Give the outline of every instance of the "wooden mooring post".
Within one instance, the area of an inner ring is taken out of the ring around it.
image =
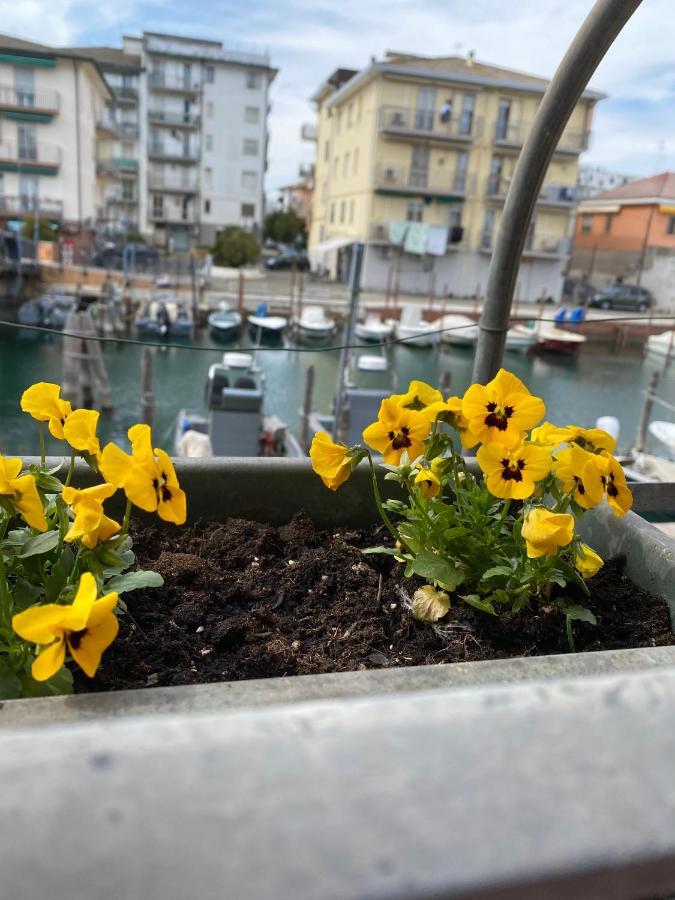
[[[645,399],[637,432],[635,444],[635,451],[641,453],[645,450],[647,428],[649,423],[660,376],[658,371],[654,371],[651,376],[648,387],[645,393]]]
[[[301,414],[301,420],[300,443],[304,452],[308,452],[310,444],[309,423],[313,405],[313,400],[315,380],[315,368],[313,364],[306,369],[304,398]]]
[[[62,380],[63,396],[75,406],[92,408],[97,395],[99,406],[103,409],[113,409],[112,397],[110,384],[100,344],[96,339],[95,325],[90,315],[83,311],[75,311],[68,314],[64,327],[63,352],[63,375]]]
[[[238,302],[237,309],[243,320],[245,309],[245,282],[243,273],[240,268],[238,278]]]
[[[146,346],[142,348],[140,366],[141,370],[140,374],[141,390],[141,405],[140,418],[141,422],[146,423],[152,428],[154,424],[155,408],[155,402],[153,386],[153,362],[152,349]]]

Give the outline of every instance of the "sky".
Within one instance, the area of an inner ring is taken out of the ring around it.
[[[327,0],[191,0],[123,0],[95,4],[90,0],[0,0],[0,28],[4,33],[56,45],[119,44],[121,34],[152,30],[222,40],[227,47],[253,46],[270,51],[273,66],[279,69],[271,94],[269,167],[266,188],[268,194],[297,178],[299,164],[313,161],[314,145],[300,140],[300,126],[314,118],[310,96],[334,69],[340,66],[360,69],[389,50],[431,55],[465,54],[473,49],[478,60],[550,77],[591,6],[593,0],[471,0],[343,0],[339,3]],[[607,54],[590,84],[610,96],[597,106],[590,149],[581,161],[638,177],[675,167],[675,0],[644,0]]]

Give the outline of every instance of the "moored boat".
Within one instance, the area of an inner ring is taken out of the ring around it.
[[[268,315],[268,308],[266,303],[260,303],[255,314],[247,316],[247,321],[249,325],[252,338],[257,342],[264,339],[280,341],[289,321],[284,316],[274,316]]]
[[[646,342],[646,351],[655,355],[670,358],[675,357],[675,330],[669,330],[661,333],[649,336]]]
[[[403,307],[400,320],[395,327],[395,335],[397,340],[403,342],[407,345],[418,347],[429,347],[439,343],[440,335],[437,323],[428,322],[422,319],[422,311],[420,307],[414,306]]]
[[[211,337],[217,340],[223,341],[234,340],[239,336],[242,320],[240,313],[229,308],[228,304],[223,302],[216,311],[209,313],[207,320]]]
[[[539,329],[533,328],[532,330],[535,337],[535,342],[534,349],[555,352],[573,353],[577,352],[580,346],[585,343],[587,339],[584,335],[555,327],[555,325],[549,322],[539,322]]]
[[[441,339],[444,343],[456,346],[472,346],[476,341],[478,337],[478,326],[475,321],[466,315],[458,314],[446,314],[437,320],[434,324],[440,329]]]
[[[394,325],[393,321],[383,321],[380,315],[376,313],[368,313],[365,318],[364,322],[357,322],[355,329],[355,336],[361,341],[372,343],[381,343],[387,340],[392,336]]]
[[[335,333],[336,327],[336,323],[334,319],[326,317],[323,307],[317,306],[307,306],[303,311],[300,317],[294,320],[294,324],[298,337],[303,340],[324,340],[330,337]]]

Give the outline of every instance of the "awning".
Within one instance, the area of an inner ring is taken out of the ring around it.
[[[608,205],[610,204],[600,205],[590,205],[582,204],[578,210],[580,215],[599,214],[615,214],[621,212],[621,206],[618,204]]]
[[[342,237],[337,237],[335,238],[331,238],[310,247],[308,252],[312,255],[324,255],[332,251],[351,245],[355,242],[354,238]]]

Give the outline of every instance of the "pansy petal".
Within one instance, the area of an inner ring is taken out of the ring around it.
[[[68,608],[58,604],[46,604],[32,607],[14,615],[12,619],[12,628],[21,638],[32,643],[43,644],[50,643],[61,626],[67,614]]]
[[[31,671],[32,676],[36,681],[41,682],[46,681],[57,673],[62,667],[65,661],[65,648],[63,638],[61,637],[51,645],[41,651],[32,664]]]
[[[110,613],[104,616],[97,624],[87,628],[86,632],[76,643],[68,641],[68,645],[71,655],[77,664],[85,673],[90,678],[94,676],[99,666],[103,652],[112,644],[119,631],[119,624],[116,616]]]

